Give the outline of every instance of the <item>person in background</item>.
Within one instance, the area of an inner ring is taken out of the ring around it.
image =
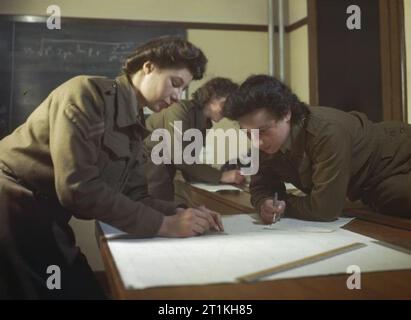
[[[152,40],[141,46],[124,62],[122,75],[113,80],[104,77],[78,76],[57,87],[33,112],[24,124],[0,141],[0,297],[26,299],[72,299],[105,298],[85,257],[76,246],[73,232],[68,224],[71,217],[100,220],[137,237],[188,237],[202,234],[211,229],[222,230],[221,220],[218,214],[205,208],[178,208],[173,203],[154,199],[148,195],[144,171],[144,139],[147,134],[142,109],[146,105],[154,112],[158,112],[179,100],[182,92],[193,79],[201,79],[205,70],[207,60],[202,51],[188,41],[172,37],[163,37]],[[61,286],[59,290],[49,290],[47,283],[49,266],[58,266],[61,273]]]
[[[174,180],[177,170],[180,170],[186,181],[191,181],[211,183],[227,183],[240,184],[244,182],[244,178],[238,169],[223,171],[214,168],[207,164],[177,164],[173,162],[174,149],[173,140],[174,134],[180,134],[175,129],[176,122],[181,120],[182,128],[181,133],[194,128],[201,131],[203,139],[203,144],[205,145],[206,130],[212,128],[212,122],[219,122],[223,117],[222,111],[227,96],[237,89],[238,85],[226,78],[217,77],[208,81],[194,92],[191,100],[182,100],[173,104],[168,108],[158,113],[153,114],[148,118],[146,122],[148,130],[153,131],[160,128],[166,129],[170,133],[171,141],[171,164],[154,164],[151,160],[151,156],[147,163],[147,177],[149,190],[149,194],[153,196],[164,200],[173,201],[175,195],[174,184]],[[158,142],[152,140],[150,135],[145,139],[145,143],[150,154],[152,149]],[[183,141],[182,150],[188,145],[192,141]]]
[[[360,199],[374,210],[384,214],[401,216],[411,218],[411,125],[405,123],[392,121],[373,123],[364,114],[357,112],[344,112],[336,109],[324,107],[309,107],[304,103],[285,85],[275,78],[265,75],[256,75],[250,77],[242,84],[237,92],[229,97],[224,110],[226,117],[239,121],[240,127],[247,130],[259,128],[259,138],[254,140],[260,150],[260,163],[258,173],[251,178],[250,189],[252,203],[259,212],[265,223],[277,222],[281,215],[307,220],[324,221],[331,221],[341,216],[347,195],[352,202]],[[301,197],[286,194],[284,182],[290,182],[307,195]]]

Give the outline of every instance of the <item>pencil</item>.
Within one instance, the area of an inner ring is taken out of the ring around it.
[[[278,197],[278,193],[276,191],[274,194],[273,200],[273,204],[274,208],[277,208]],[[281,217],[281,214],[278,220],[277,219],[277,215],[276,213],[273,217],[273,221],[271,225],[274,223],[279,221]]]

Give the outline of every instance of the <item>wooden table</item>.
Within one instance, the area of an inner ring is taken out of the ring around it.
[[[250,213],[255,212],[255,211],[250,202],[250,196],[249,192],[231,191],[210,192],[194,187],[187,183],[179,180],[175,181],[176,189],[183,193],[183,196],[190,199],[189,204],[192,205],[204,205],[210,209],[218,212],[222,214],[227,214]],[[244,189],[248,191],[248,188]]]
[[[153,288],[137,290],[126,290],[119,275],[111,254],[106,239],[100,234],[99,239],[100,249],[108,278],[113,299],[183,299],[248,299],[252,300],[271,299],[411,299],[411,270],[376,272],[361,274],[361,290],[348,290],[346,284],[348,274],[267,281],[248,284],[239,283],[235,284],[219,284]],[[369,212],[367,216],[354,220],[344,227],[345,229],[406,248],[411,249],[411,225],[409,220],[388,217],[384,216],[382,222],[385,224],[378,223],[377,218],[370,218]],[[207,206],[223,213],[252,212],[247,192],[235,193],[210,193],[193,187],[192,192],[197,201],[203,201]],[[354,210],[350,215],[357,215]]]

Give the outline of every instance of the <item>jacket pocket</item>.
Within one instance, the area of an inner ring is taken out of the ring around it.
[[[106,132],[103,138],[103,148],[101,158],[100,167],[101,173],[100,175],[101,179],[114,189],[119,190],[127,170],[127,165],[129,161],[130,155],[130,146],[129,139],[127,136],[120,133]]]
[[[130,157],[130,142],[129,138],[125,135],[121,133],[115,133],[110,131],[106,131],[103,138],[103,144],[105,148],[109,149],[114,157],[115,158],[126,158]]]
[[[403,133],[403,129],[401,125],[388,123],[385,124],[382,136],[380,158],[383,160],[393,158],[397,152],[399,147],[400,147]]]

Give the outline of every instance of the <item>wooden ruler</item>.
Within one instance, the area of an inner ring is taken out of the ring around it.
[[[253,273],[242,276],[236,279],[242,282],[252,282],[256,281],[261,278],[300,267],[311,264],[328,259],[335,256],[339,255],[362,248],[367,246],[363,243],[356,242],[349,245],[344,246],[340,247],[324,252],[297,260],[284,264],[263,270]]]

